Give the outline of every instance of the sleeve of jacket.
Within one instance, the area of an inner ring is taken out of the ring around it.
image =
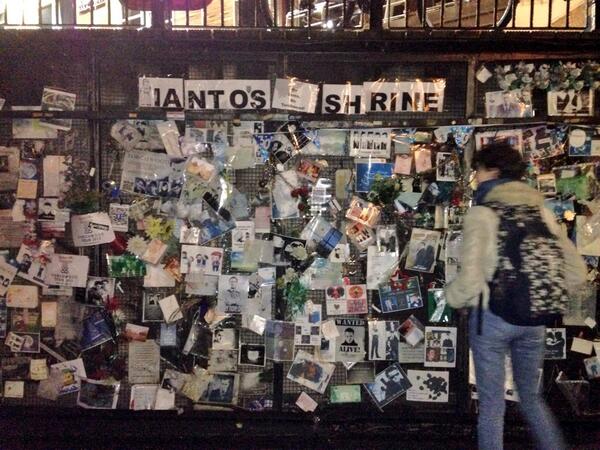
[[[572,241],[568,239],[565,233],[557,223],[553,215],[550,210],[544,208],[542,211],[543,217],[551,232],[560,238],[559,242],[564,253],[565,263],[565,282],[567,290],[571,295],[576,294],[579,290],[587,281],[587,267],[584,259],[578,252]]]
[[[489,264],[489,257],[486,253],[493,231],[495,213],[486,207],[474,207],[469,210],[463,221],[463,239],[461,251],[460,269],[456,279],[445,288],[447,303],[454,308],[462,308],[477,305],[479,297],[487,285],[485,272],[486,264]]]

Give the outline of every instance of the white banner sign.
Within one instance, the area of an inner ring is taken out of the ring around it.
[[[363,83],[364,91],[364,100],[367,112],[422,112],[443,111],[443,105],[445,85],[446,81],[442,79],[431,82],[426,82],[418,80],[412,81],[407,81],[385,82],[380,81]]]
[[[148,107],[182,109],[184,107],[183,86],[183,79],[173,78],[151,78],[143,77],[138,79],[139,98],[138,107]]]
[[[362,85],[340,84],[324,84],[322,98],[322,114],[365,114],[365,108]]]
[[[187,110],[262,110],[269,109],[270,105],[270,80],[185,80],[185,87],[186,99],[185,106]]]
[[[293,79],[276,79],[275,88],[273,96],[272,108],[307,113],[313,113],[315,112],[319,89],[317,84],[306,83]]]
[[[182,109],[198,111],[227,110],[267,110],[271,108],[304,113],[315,113],[320,88],[318,84],[302,82],[294,78],[276,80],[272,97],[270,80],[186,80],[171,78],[153,78],[141,77],[139,81],[139,107],[148,107],[170,109]],[[366,82],[361,85],[345,84],[324,84],[323,89],[321,114],[363,114],[373,112],[442,112],[443,108],[446,80],[439,79],[431,81],[387,81]]]

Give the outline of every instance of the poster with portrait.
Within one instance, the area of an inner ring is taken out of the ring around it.
[[[409,250],[405,266],[406,270],[410,270],[422,272],[432,273],[434,269],[441,234],[440,232],[417,228],[413,228],[409,245]]]
[[[7,263],[4,259],[0,258],[0,297],[5,296],[8,289],[16,275],[18,270],[17,268]]]
[[[452,153],[448,152],[437,152],[436,155],[436,180],[444,182],[456,182],[460,174],[460,169],[458,157]]]
[[[244,306],[248,302],[249,280],[248,276],[238,275],[221,275],[219,278],[218,293],[217,310],[226,314],[241,314]]]
[[[425,327],[425,367],[456,367],[457,329],[454,327]]]
[[[548,116],[593,116],[594,102],[594,89],[588,90],[574,91],[575,90],[561,91],[548,90],[547,95]]]
[[[365,347],[366,335],[365,337],[367,321],[363,319],[353,318],[335,318],[335,323],[338,333],[335,342],[335,360],[339,362],[353,362],[364,361],[366,352]]]
[[[292,322],[288,322],[276,320],[267,320],[264,330],[265,342],[265,347],[266,357],[274,361],[292,361],[294,358],[294,348],[295,324]]]
[[[531,91],[517,89],[509,91],[502,91],[486,92],[485,96],[486,118],[526,118],[533,117],[534,113],[532,104]]]

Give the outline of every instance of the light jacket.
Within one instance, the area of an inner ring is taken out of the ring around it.
[[[471,208],[465,216],[463,224],[463,238],[461,256],[460,270],[456,279],[445,288],[447,303],[454,308],[473,307],[479,305],[479,297],[482,293],[483,309],[488,308],[490,294],[488,284],[492,279],[496,269],[498,260],[497,247],[497,237],[500,220],[496,213],[486,206],[476,206]],[[576,292],[586,281],[587,271],[585,261],[578,253],[575,247],[558,225],[552,212],[544,206],[544,197],[536,190],[521,182],[514,181],[499,185],[493,188],[485,197],[485,202],[499,202],[510,205],[519,205],[540,206],[543,219],[552,233],[559,237],[559,241],[565,256],[565,280],[567,290],[570,294]]]

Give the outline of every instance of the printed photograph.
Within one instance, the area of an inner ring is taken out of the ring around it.
[[[200,402],[219,404],[232,405],[237,403],[238,387],[238,374],[220,373],[214,373],[211,376],[206,389],[202,393],[200,397]]]
[[[335,369],[335,364],[317,361],[310,353],[299,349],[286,377],[297,383],[322,394],[327,387]]]
[[[219,278],[218,293],[218,308],[220,312],[231,314],[242,314],[242,309],[248,300],[249,280],[247,276],[239,275],[221,275]]]
[[[163,314],[158,301],[164,298],[164,293],[150,292],[145,290],[143,294],[143,298],[142,319],[143,322],[164,322]]]
[[[418,277],[413,277],[406,279],[390,280],[379,286],[379,294],[380,306],[382,313],[391,313],[393,312],[419,308],[423,306],[423,302],[420,290]]]
[[[376,406],[380,409],[404,393],[412,386],[406,374],[399,363],[394,363],[381,372],[376,375],[374,382],[364,384],[365,389],[367,390]]]
[[[265,345],[261,344],[240,344],[239,359],[239,365],[254,366],[265,366],[265,362],[266,358],[265,353]]]
[[[410,270],[430,273],[434,270],[440,237],[440,232],[416,228],[413,228],[409,245],[409,251],[405,266],[406,270]]]
[[[85,304],[103,307],[107,305],[109,300],[114,296],[115,284],[115,278],[89,277],[88,278],[86,286],[85,300]]]

